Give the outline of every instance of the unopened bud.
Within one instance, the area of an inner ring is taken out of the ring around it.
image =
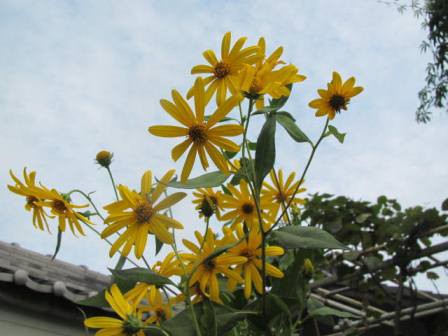
[[[96,156],[96,163],[105,168],[108,168],[110,165],[112,161],[113,155],[114,154],[109,152],[109,151],[104,150],[99,152],[98,152]]]
[[[309,258],[307,258],[304,260],[303,269],[303,274],[306,276],[311,277],[313,275],[314,271],[314,266],[312,262]]]

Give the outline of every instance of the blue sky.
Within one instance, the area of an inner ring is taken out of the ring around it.
[[[315,117],[306,104],[330,78],[332,70],[338,70],[344,78],[354,75],[365,90],[334,123],[340,130],[348,133],[344,146],[331,139],[324,142],[306,180],[307,190],[347,195],[355,199],[375,200],[381,194],[397,199],[406,206],[419,204],[438,207],[445,198],[448,179],[446,148],[448,144],[447,115],[436,113],[429,125],[417,125],[414,120],[418,90],[423,86],[428,56],[420,53],[419,44],[425,37],[419,21],[409,13],[401,15],[395,10],[373,0],[267,1],[37,1],[2,0],[0,4],[0,113],[2,117],[0,151],[1,158],[0,186],[9,183],[8,168],[18,172],[25,166],[38,171],[38,177],[45,185],[66,191],[76,188],[92,192],[99,205],[113,201],[113,194],[105,172],[92,163],[97,150],[107,149],[115,153],[113,168],[117,182],[137,187],[142,173],[149,168],[158,176],[171,168],[181,169],[182,160],[178,163],[171,162],[169,152],[175,142],[150,136],[146,130],[149,125],[171,121],[158,104],[160,98],[168,98],[172,87],[184,92],[192,84],[191,67],[203,63],[201,53],[206,49],[218,49],[223,34],[230,30],[234,36],[248,36],[251,44],[264,35],[270,50],[280,45],[285,46],[284,59],[295,64],[308,79],[296,87],[286,109],[296,117],[302,129],[313,138],[317,137],[324,121]],[[4,186],[0,191],[0,239],[46,254],[52,253],[56,237],[36,231],[31,224],[29,213],[23,212],[23,200],[9,193]],[[107,257],[108,246],[90,233],[85,239],[66,235],[59,258],[102,271],[115,262]],[[302,168],[309,149],[294,143],[281,130],[278,135],[278,166],[288,171]],[[186,226],[180,237],[192,237],[192,232],[203,227],[187,201],[173,210]],[[447,287],[446,275],[441,281],[442,287]],[[430,284],[422,280],[422,285],[432,289]],[[254,133],[260,124],[254,123]]]

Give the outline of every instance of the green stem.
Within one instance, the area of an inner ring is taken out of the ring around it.
[[[86,226],[87,227],[91,230],[97,234],[101,237],[101,233],[89,224],[85,222],[80,219]],[[138,267],[138,264],[137,264],[126,256],[126,259],[135,266]],[[101,238],[104,240],[111,246],[114,245],[106,238]]]
[[[117,201],[119,200],[119,196],[118,195],[116,186],[112,173],[110,169],[110,167],[106,167],[106,169],[108,173],[111,180],[111,181],[114,191]]]
[[[204,245],[207,235],[209,227],[209,223],[210,219],[209,217],[205,217],[206,219],[205,218],[206,226],[205,231],[201,244],[200,249],[202,252],[202,249]]]
[[[299,182],[285,208],[280,215],[276,221],[267,232],[268,235],[275,227],[277,225],[288,210],[292,203],[292,202],[301,186],[305,176],[309,168],[318,147],[321,142],[325,136],[326,131],[329,123],[329,119],[327,117],[324,127],[318,140],[315,145],[314,144],[311,152],[304,170],[299,180]]]
[[[185,299],[190,310],[194,325],[197,336],[202,336],[195,310],[193,305],[191,301],[189,286],[189,277],[187,277],[187,272],[184,264],[178,252],[175,235],[175,230],[173,227],[172,231],[173,243],[170,245],[182,269],[184,275],[186,279],[183,291],[186,299]],[[169,212],[169,216],[173,219],[173,214],[170,206],[168,210]],[[166,189],[163,194],[167,195]],[[181,290],[181,285],[177,287]]]

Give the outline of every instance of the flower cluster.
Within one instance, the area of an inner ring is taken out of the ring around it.
[[[304,201],[299,195],[305,191],[304,178],[317,146],[329,134],[328,123],[342,110],[346,110],[351,99],[363,90],[356,86],[353,76],[344,82],[336,71],[326,90],[318,90],[319,98],[310,102],[309,107],[317,109],[316,116],[328,116],[320,139],[314,144],[298,127],[292,114],[280,110],[291,93],[292,85],[306,80],[295,65],[283,61],[283,46],[268,54],[264,37],[254,45],[246,45],[247,38],[241,37],[232,44],[230,31],[223,36],[219,58],[213,50],[204,50],[203,55],[208,64],[195,65],[190,72],[198,76],[185,96],[173,89],[170,100],[160,99],[160,106],[176,121],[178,125],[152,125],[147,130],[154,136],[180,139],[170,152],[174,162],[186,156],[178,181],[175,170],[170,170],[157,179],[149,169],[142,175],[139,191],[119,183],[116,187],[111,170],[113,153],[103,150],[96,155],[96,163],[107,170],[115,192],[116,200],[103,207],[107,214],[103,216],[88,194],[76,189],[66,194],[36,184],[36,173],[23,171],[24,182],[19,180],[11,171],[11,176],[15,184],[7,186],[10,190],[26,199],[25,209],[32,212],[33,224],[41,230],[49,229],[48,220],[57,217],[59,231],[64,232],[68,223],[72,232],[84,234],[82,223],[92,224],[87,216],[93,215],[102,220],[104,227],[99,235],[105,240],[113,239],[109,253],[111,257],[119,252],[121,259],[136,264],[129,258],[133,256],[147,265],[147,269],[139,268],[123,270],[119,264],[114,271],[121,272],[120,280],[105,291],[105,299],[120,318],[94,317],[85,320],[85,326],[100,329],[96,335],[133,335],[142,336],[153,328],[163,328],[165,322],[173,316],[173,306],[184,300],[199,331],[194,305],[203,302],[224,304],[222,292],[232,293],[240,288],[247,303],[267,294],[271,280],[284,278],[284,274],[275,261],[286,252],[271,239],[270,233],[281,226],[296,225],[290,217],[296,218]],[[282,169],[275,169],[275,128],[278,121],[296,142],[312,144],[312,152],[303,172],[299,178],[294,171],[285,175]],[[174,233],[185,226],[173,216],[172,208],[188,195],[184,192],[167,193],[170,187],[193,189],[193,204],[203,225],[203,230],[194,232],[197,242],[182,239],[184,249],[178,249]],[[145,258],[150,235],[155,237],[156,256],[164,245],[171,247],[172,251],[165,254],[165,258],[150,267]],[[265,123],[256,140],[250,142],[249,121],[259,115],[265,116]],[[77,210],[89,206],[72,204],[70,195],[76,191],[90,202],[94,211],[82,213]],[[214,163],[218,170],[189,180],[197,158],[205,171]],[[303,269],[310,278],[314,271],[312,263],[308,258]],[[247,112],[242,112],[245,101],[248,107]],[[212,225],[220,228],[214,231]],[[179,280],[177,285],[171,279]]]

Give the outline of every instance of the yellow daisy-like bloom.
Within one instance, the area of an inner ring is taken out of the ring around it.
[[[327,115],[330,120],[334,119],[335,115],[342,110],[346,110],[351,98],[357,95],[363,91],[363,87],[355,87],[355,77],[350,77],[344,84],[338,72],[333,72],[332,81],[327,84],[327,90],[321,89],[318,90],[319,98],[312,101],[308,104],[312,108],[317,109],[315,115],[319,117]]]
[[[143,329],[144,325],[142,321],[142,314],[136,308],[138,303],[130,304],[123,296],[120,290],[116,284],[111,286],[110,290],[105,292],[105,298],[114,311],[119,315],[120,319],[109,317],[96,317],[88,318],[84,321],[84,325],[89,328],[102,329],[96,332],[95,336],[145,336]]]
[[[152,266],[152,270],[156,273],[168,278],[172,276],[181,276],[183,273],[181,268],[175,256],[175,252],[170,252],[163,261],[158,261]],[[156,295],[162,295],[162,294],[159,288],[155,285],[142,282],[135,285],[130,291],[126,292],[125,297],[127,300],[136,301],[140,301],[142,297],[146,296],[152,301],[157,301]]]
[[[266,48],[264,38],[260,38],[258,45],[263,56],[262,60],[258,62],[255,66],[245,65],[240,74],[239,83],[240,90],[244,92],[248,96],[256,100],[256,106],[258,110],[264,107],[264,95],[267,94],[276,99],[280,98],[283,96],[289,96],[290,91],[287,85],[304,81],[307,76],[299,75],[297,67],[291,64],[284,66],[279,69],[275,69],[277,65],[285,63],[279,60],[283,52],[283,47],[277,48],[270,56],[266,57]]]
[[[201,292],[215,302],[222,303],[219,294],[218,274],[221,274],[239,283],[243,281],[240,275],[229,267],[241,264],[247,261],[246,257],[232,256],[224,253],[214,258],[207,259],[218,247],[223,246],[215,238],[214,232],[210,228],[206,233],[206,237],[204,237],[196,230],[195,235],[198,242],[198,246],[185,238],[182,243],[193,253],[183,253],[181,257],[190,263],[186,265],[187,272],[190,274],[189,286],[193,287],[198,284]]]
[[[25,209],[32,212],[33,224],[35,227],[43,231],[46,228],[49,233],[50,231],[49,226],[47,221],[47,217],[50,217],[45,211],[43,207],[37,203],[43,200],[36,197],[35,190],[39,188],[36,184],[35,179],[37,172],[33,171],[27,175],[26,168],[24,168],[23,172],[24,182],[20,181],[13,173],[11,170],[9,172],[11,177],[14,181],[16,185],[9,185],[7,186],[10,191],[21,196],[24,196],[26,199]]]
[[[77,209],[86,208],[89,204],[79,205],[73,204],[68,196],[60,193],[54,189],[50,190],[44,187],[35,190],[35,195],[40,201],[36,202],[36,205],[50,208],[51,214],[58,217],[58,229],[64,233],[68,222],[70,229],[75,236],[77,232],[84,236],[85,234],[79,221],[81,221],[87,224],[94,224],[86,217],[75,210]]]
[[[277,175],[273,170],[270,173],[271,184],[266,181],[263,182],[263,187],[261,191],[261,196],[268,208],[271,216],[276,217],[280,209],[285,210],[285,206],[291,202],[291,206],[295,206],[305,203],[304,199],[300,198],[298,194],[306,191],[306,188],[299,188],[293,199],[292,198],[294,192],[299,185],[303,184],[303,181],[294,181],[296,175],[293,171],[285,181],[283,172],[280,168]],[[283,218],[286,221],[286,212]]]
[[[246,37],[239,38],[231,49],[231,33],[227,32],[223,37],[221,49],[221,57],[220,61],[212,50],[206,50],[203,55],[209,65],[199,65],[192,67],[191,74],[205,74],[205,85],[208,85],[205,95],[205,101],[208,102],[216,91],[216,101],[218,106],[224,103],[229,89],[233,96],[238,94],[238,74],[245,64],[255,64],[260,58],[259,49],[257,46],[243,47],[247,39]],[[194,90],[190,90],[188,98],[197,94]]]
[[[236,256],[240,256],[248,258],[246,262],[237,266],[234,270],[242,273],[244,280],[244,294],[247,299],[250,298],[252,291],[252,286],[253,284],[257,292],[261,294],[263,289],[263,284],[260,272],[262,269],[262,249],[261,251],[262,238],[260,233],[256,231],[250,231],[247,239],[242,239],[245,235],[243,231],[242,225],[238,225],[236,229],[237,239],[242,241],[242,242],[228,251],[229,254]],[[276,278],[281,278],[284,276],[283,272],[276,267],[266,262],[265,267],[267,275]],[[266,256],[279,256],[284,254],[283,248],[276,246],[266,246]],[[233,279],[229,279],[228,284],[228,288],[233,291],[237,284]]]
[[[149,291],[146,297],[147,303],[141,307],[141,311],[150,313],[151,315],[149,318],[145,320],[145,323],[150,324],[155,324],[160,325],[160,323],[169,319],[172,317],[172,306],[178,301],[174,298],[170,298],[165,300],[163,294],[158,291],[153,296]]]
[[[225,173],[229,172],[228,164],[225,158],[218,148],[232,152],[239,152],[239,145],[225,138],[240,135],[244,131],[243,127],[237,124],[228,124],[216,126],[216,124],[226,116],[240,101],[241,97],[234,96],[228,99],[220,105],[210,117],[205,121],[204,116],[206,103],[203,79],[198,78],[193,87],[194,91],[195,113],[193,112],[188,104],[176,90],[172,90],[172,96],[174,103],[162,99],[160,103],[165,110],[175,119],[183,125],[183,127],[175,126],[152,126],[147,130],[154,135],[164,137],[188,137],[182,142],[173,148],[172,153],[172,160],[177,161],[190,147],[181,175],[181,181],[186,181],[191,172],[198,153],[203,169],[207,169],[209,165],[206,153],[220,170]]]
[[[121,184],[117,188],[122,199],[103,207],[109,214],[105,221],[108,227],[102,231],[101,237],[105,238],[117,232],[123,228],[127,228],[110,248],[110,256],[114,255],[120,247],[124,245],[121,254],[126,257],[134,245],[134,254],[138,259],[142,256],[146,245],[148,234],[154,234],[162,242],[166,244],[173,244],[173,238],[168,229],[170,228],[183,229],[183,225],[179,222],[161,213],[164,210],[170,207],[183,199],[187,195],[182,192],[175,193],[160,200],[160,197],[165,190],[167,185],[174,175],[175,171],[171,170],[162,177],[153,190],[152,183],[152,174],[150,170],[143,174],[141,181],[141,191],[138,193]]]
[[[259,230],[259,220],[255,201],[250,192],[248,184],[244,179],[240,179],[239,189],[229,183],[227,186],[228,190],[233,194],[231,195],[223,194],[223,209],[230,209],[230,211],[222,215],[221,220],[226,221],[233,220],[232,227],[233,229],[240,223],[245,223],[250,230],[254,229]],[[263,211],[262,216],[264,227],[265,230],[272,224],[273,218],[267,212]],[[264,209],[267,205],[263,199],[261,199],[261,208]]]
[[[193,194],[196,198],[192,201],[196,205],[195,209],[198,210],[200,219],[201,217],[209,218],[216,214],[217,219],[220,219],[220,213],[222,210],[222,191],[216,191],[211,188],[201,188],[196,190]]]

